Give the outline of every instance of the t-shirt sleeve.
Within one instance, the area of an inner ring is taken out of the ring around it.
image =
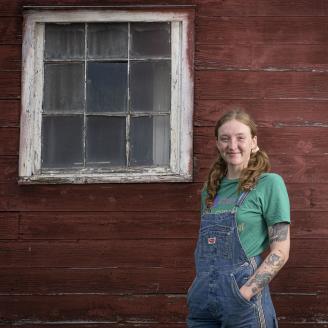
[[[287,189],[282,177],[278,174],[270,173],[263,182],[263,194],[260,196],[262,205],[264,219],[266,220],[268,226],[271,226],[277,223],[284,222],[290,223],[290,204]]]

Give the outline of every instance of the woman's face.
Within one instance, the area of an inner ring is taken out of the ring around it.
[[[234,119],[223,124],[218,130],[218,135],[217,146],[220,153],[223,158],[227,164],[228,168],[233,166],[235,170],[236,169],[242,169],[247,167],[251,152],[251,151],[257,147],[257,140],[256,136],[252,139],[251,131],[249,127],[243,123]]]

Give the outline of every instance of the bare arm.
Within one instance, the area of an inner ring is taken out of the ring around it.
[[[268,228],[269,237],[270,243],[270,253],[263,262],[245,284],[240,288],[240,292],[245,299],[250,300],[253,296],[261,291],[275,276],[288,260],[290,247],[290,225],[287,223],[281,222],[283,223],[278,223]]]

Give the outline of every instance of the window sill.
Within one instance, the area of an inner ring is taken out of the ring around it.
[[[18,182],[20,185],[37,184],[77,184],[110,183],[145,183],[168,182],[192,182],[192,175],[182,175],[170,173],[157,174],[151,173],[136,173],[124,172],[126,173],[104,174],[78,174],[80,173],[72,174],[46,174],[29,176],[25,177],[23,176],[19,177]]]

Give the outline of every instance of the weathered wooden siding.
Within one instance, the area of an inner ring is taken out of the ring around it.
[[[199,215],[199,191],[215,152],[215,147],[212,130],[218,116],[233,104],[242,105],[254,116],[259,125],[259,145],[270,154],[274,170],[285,177],[292,204],[292,249],[289,263],[272,283],[272,292],[281,328],[301,327],[328,327],[328,178],[327,162],[328,158],[328,2],[324,0],[224,0],[121,1],[47,0],[0,0],[0,327],[9,327],[17,323],[24,327],[83,327],[87,328],[112,327],[183,328],[187,311],[185,300],[186,291],[193,277],[193,251],[197,235]],[[17,186],[21,69],[22,5],[109,5],[114,4],[196,4],[194,152],[194,183],[85,185]]]

